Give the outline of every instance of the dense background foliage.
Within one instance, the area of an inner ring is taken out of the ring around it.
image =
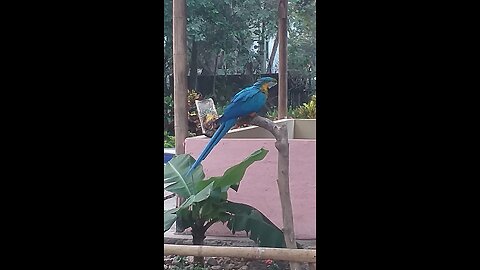
[[[262,74],[271,74],[276,77],[278,57],[271,59],[271,48],[277,34],[277,1],[265,0],[187,0],[187,37],[188,85],[190,90],[195,90],[205,98],[212,97],[220,113],[233,94],[254,81]],[[316,93],[316,0],[289,0],[288,15],[288,65],[289,81],[288,85],[289,117],[315,118],[311,111],[299,113],[300,107],[305,107],[304,103],[310,104],[312,98]],[[165,0],[164,5],[164,81],[166,101],[164,129],[173,136],[173,101],[171,96],[173,87],[172,73],[173,69],[172,38],[172,0]],[[272,88],[265,114],[273,116],[276,107],[277,91]],[[198,129],[192,124],[190,130],[194,135]],[[195,119],[190,119],[189,123],[195,123]]]

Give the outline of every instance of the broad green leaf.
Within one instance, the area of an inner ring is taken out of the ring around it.
[[[216,220],[221,221],[222,219],[225,215],[229,216],[226,211],[225,207],[226,201],[224,200],[220,200],[216,199],[211,196],[210,195],[209,199],[205,200],[199,204],[199,212],[198,214],[201,219],[208,220]]]
[[[168,231],[176,220],[177,218],[176,212],[179,210],[176,208],[175,208],[165,211],[164,212],[164,232]]]
[[[213,182],[206,187],[201,190],[201,191],[194,195],[195,198],[194,198],[193,202],[200,202],[206,199],[210,196],[212,189],[214,185]]]
[[[195,197],[193,194],[192,196],[188,197],[179,207],[179,209],[186,209],[191,205],[193,204],[193,201]]]
[[[210,179],[197,182],[196,185],[196,189],[199,189],[200,190],[212,183],[213,183],[213,181],[210,177]]]
[[[211,183],[196,194],[194,194],[187,198],[182,205],[180,205],[179,209],[185,209],[187,208],[194,203],[203,201],[209,197],[213,186],[213,183]]]
[[[186,198],[196,194],[195,183],[201,181],[204,177],[203,169],[199,166],[188,176],[186,176],[187,173],[192,164],[195,162],[195,159],[189,155],[184,154],[173,157],[164,167],[164,183],[171,183],[164,189],[166,190],[179,195],[180,196]]]
[[[190,211],[186,209],[182,209],[177,211],[177,221],[176,226],[177,224],[177,229],[181,232],[190,227],[194,224],[194,221],[192,217],[192,211]]]
[[[210,200],[206,200],[200,207],[199,213],[199,217],[205,219],[215,219],[218,212],[218,210],[220,210],[217,204]]]
[[[276,226],[265,216],[259,211],[253,207],[245,204],[237,203],[228,201],[225,206],[227,211],[231,214],[230,218],[227,223],[227,227],[231,230],[233,234],[238,231],[246,231],[250,239],[256,242],[260,247],[273,247],[282,248],[286,247],[283,232]]]
[[[222,192],[227,192],[228,188],[232,188],[236,191],[238,191],[238,186],[244,175],[247,168],[256,161],[260,161],[265,157],[269,150],[262,148],[253,153],[241,162],[238,164],[231,167],[224,172],[223,176],[212,177],[207,180],[197,182],[197,188],[201,188],[214,182],[214,189],[220,187]]]
[[[217,201],[224,201],[226,200],[228,196],[227,197],[227,192],[222,192],[220,188],[214,188],[211,193],[210,196],[211,199],[213,199]]]

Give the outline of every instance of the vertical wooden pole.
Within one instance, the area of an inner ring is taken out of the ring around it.
[[[288,0],[278,0],[278,29],[279,51],[279,55],[278,94],[278,119],[283,119],[287,117],[287,79],[287,39],[287,6]]]
[[[187,136],[188,129],[187,110],[187,58],[186,54],[187,50],[186,41],[186,4],[185,0],[173,0],[173,62],[174,84],[174,119],[175,141],[175,152],[177,155],[185,153],[185,149],[184,142]],[[177,198],[177,206],[181,204],[184,199],[180,198]],[[177,232],[179,227],[179,225],[177,221]]]
[[[185,153],[184,142],[187,135],[188,124],[187,119],[187,58],[186,54],[187,50],[186,45],[186,5],[185,0],[175,0],[173,3],[173,52],[174,86],[174,117],[175,139],[175,150],[177,155]]]

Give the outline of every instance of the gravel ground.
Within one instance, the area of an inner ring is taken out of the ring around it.
[[[265,270],[269,269],[270,270],[289,269],[288,262],[281,261],[263,260],[249,260],[242,258],[216,257],[205,257],[205,265],[203,268],[199,267],[194,268],[193,263],[193,256],[182,256],[170,255],[168,256],[164,256],[164,269],[192,269],[198,270],[202,269],[221,270]]]

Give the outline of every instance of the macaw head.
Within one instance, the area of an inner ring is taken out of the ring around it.
[[[257,82],[253,85],[259,87],[261,91],[267,94],[269,89],[277,84],[277,80],[273,78],[269,77],[264,77],[257,80]]]

